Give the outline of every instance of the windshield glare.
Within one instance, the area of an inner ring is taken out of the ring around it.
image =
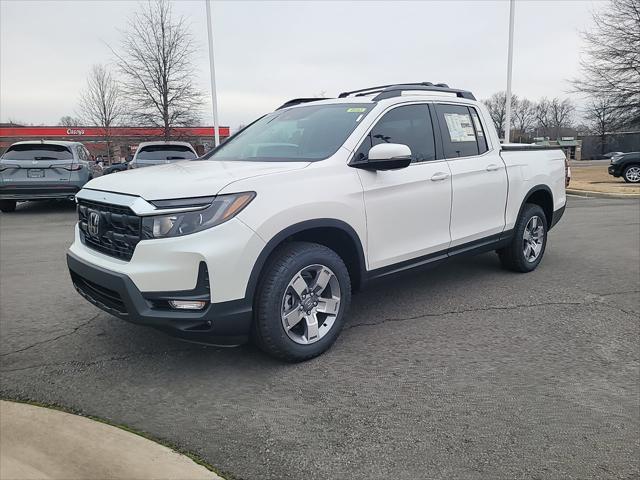
[[[159,145],[155,146],[151,146],[143,147],[138,153],[136,159],[137,161],[172,160],[194,159],[197,157],[190,148],[186,146],[176,145]]]
[[[59,145],[33,144],[23,144],[21,145],[13,145],[2,155],[2,159],[11,160],[73,160],[73,153],[65,146]]]
[[[314,161],[326,159],[334,154],[373,106],[372,104],[351,104],[312,105],[277,111],[267,115],[250,126],[205,158],[214,160],[269,161]]]

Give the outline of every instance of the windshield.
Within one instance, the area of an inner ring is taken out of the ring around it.
[[[205,159],[222,160],[279,161],[312,161],[323,160],[334,154],[368,112],[373,108],[373,104],[342,104],[310,105],[271,113],[251,125],[207,156]]]
[[[69,148],[65,146],[59,145],[32,144],[11,145],[6,152],[2,155],[2,159],[11,160],[73,160],[73,155]]]
[[[154,145],[143,147],[137,154],[136,161],[173,160],[194,159],[197,157],[189,147],[181,145]]]

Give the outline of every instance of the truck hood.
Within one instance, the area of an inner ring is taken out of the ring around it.
[[[153,200],[196,197],[217,195],[225,186],[236,181],[259,176],[299,169],[306,167],[309,162],[274,162],[198,160],[194,161],[181,161],[173,163],[135,169],[96,178],[87,183],[84,188],[139,196],[147,200]]]

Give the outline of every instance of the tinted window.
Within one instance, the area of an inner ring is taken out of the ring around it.
[[[478,155],[479,151],[475,127],[469,110],[466,106],[454,105],[437,105],[438,118],[439,118],[445,157],[450,158]]]
[[[395,143],[407,145],[411,149],[413,162],[421,162],[435,159],[435,149],[433,129],[429,110],[426,105],[411,105],[398,107],[385,114],[378,122],[355,153],[354,162],[366,160],[370,147],[382,143]]]
[[[230,139],[211,154],[204,158],[215,160],[296,161],[315,161],[324,159],[334,154],[373,106],[365,103],[346,104],[310,105],[274,112],[257,121]]]
[[[74,158],[68,147],[61,145],[34,144],[22,144],[20,145],[13,145],[3,154],[2,158],[12,160],[70,160]]]
[[[194,159],[197,157],[189,147],[180,145],[152,145],[143,147],[137,154],[137,161],[170,160]]]
[[[485,153],[488,149],[487,139],[481,122],[478,114],[475,108],[470,107],[469,109],[471,113],[475,130],[478,146],[479,154]]]

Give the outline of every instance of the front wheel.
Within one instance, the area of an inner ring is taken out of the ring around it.
[[[524,273],[532,271],[538,266],[542,259],[546,247],[548,227],[546,217],[543,210],[539,205],[531,204],[526,204],[515,226],[513,237],[509,245],[505,248],[498,251],[499,258],[503,267],[510,270]]]
[[[283,246],[276,252],[267,266],[258,291],[256,315],[253,334],[257,344],[266,353],[284,360],[294,362],[308,360],[326,351],[336,340],[344,324],[346,312],[350,304],[351,286],[348,271],[342,259],[332,250],[322,245],[304,242],[292,242]]]
[[[0,211],[7,213],[16,211],[16,203],[18,203],[14,200],[0,200]]]
[[[640,165],[631,165],[626,168],[623,175],[625,182],[630,183],[640,183]]]

